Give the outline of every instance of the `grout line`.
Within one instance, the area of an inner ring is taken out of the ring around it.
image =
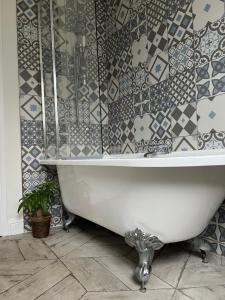
[[[177,284],[175,288],[176,289],[177,289],[182,276],[185,269],[188,261],[191,255],[190,252],[185,262],[184,263],[184,264],[179,275]]]
[[[19,240],[15,240],[17,247],[22,256],[25,262],[26,259],[22,251],[19,246]]]

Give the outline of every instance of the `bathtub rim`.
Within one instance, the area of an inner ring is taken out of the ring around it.
[[[142,153],[138,154],[125,155],[105,156],[93,158],[55,159],[44,159],[40,160],[40,165],[68,165],[101,166],[130,167],[147,167],[151,168],[176,167],[182,167],[221,166],[225,166],[225,150],[197,150],[193,151],[173,152],[169,154],[158,155],[146,158],[144,158]]]

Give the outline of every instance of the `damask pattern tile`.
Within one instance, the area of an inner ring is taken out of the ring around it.
[[[151,139],[157,141],[171,138],[171,124],[170,109],[169,109],[162,111],[158,111],[150,114],[151,120],[150,126],[149,127],[152,132],[152,136]]]
[[[224,1],[222,0],[216,0],[212,1],[206,0],[196,0],[194,1],[193,2],[193,12],[195,16],[194,21],[194,30],[197,31],[201,29],[208,23],[214,22],[222,17],[224,13]]]
[[[39,96],[25,95],[21,95],[20,100],[20,105],[21,109],[20,111],[21,119],[28,120],[32,120],[41,121],[42,119],[42,113],[41,100]]]
[[[170,71],[170,75],[173,76],[178,72],[180,73],[185,71],[185,69],[192,69],[194,66],[194,58],[193,43],[193,39],[188,37],[185,41],[181,42],[180,42],[176,45],[169,48],[169,57]]]
[[[178,43],[184,41],[188,38],[192,38],[193,36],[193,21],[192,2],[187,1],[189,2],[182,6],[171,15],[169,16],[167,20],[168,28],[168,43],[170,47],[173,46]]]
[[[20,69],[19,72],[19,80],[20,94],[25,95],[41,95],[40,78],[40,73],[39,71],[35,71],[29,70]]]
[[[224,74],[225,70],[224,64],[225,62],[225,57],[223,57],[216,60],[214,60],[207,64],[196,68],[196,78],[197,86],[196,84],[197,92],[197,100],[202,99],[210,96],[214,96],[225,92],[225,84],[224,86],[225,78]]]
[[[133,69],[133,92],[135,93],[140,92],[147,89],[150,83],[149,84],[150,79],[149,78],[150,76],[148,70],[148,65],[144,64],[143,65],[139,65],[139,66]]]
[[[199,133],[218,132],[220,132],[225,131],[225,126],[224,122],[225,116],[225,107],[224,96],[222,95],[218,95],[220,96],[212,97],[199,101],[197,106],[198,122],[198,129]]]
[[[220,57],[225,55],[225,19],[223,16],[222,18],[213,23],[208,23],[204,28],[199,31],[195,33],[194,44],[195,58],[195,62],[196,66],[204,65],[205,64]]]
[[[185,72],[180,73],[176,73],[176,75],[170,77],[170,81],[169,96],[171,103],[172,106],[176,106],[194,102],[196,101],[196,93],[195,74],[195,70],[194,68],[192,69],[187,69],[183,71]]]
[[[150,140],[152,136],[152,132],[150,128],[150,123],[151,125],[152,120],[149,114],[146,114],[142,116],[136,116],[134,120],[134,126],[135,138],[135,142],[141,142],[142,140],[147,141],[149,141]]]
[[[188,136],[193,135],[197,135],[197,120],[196,105],[197,104],[193,103],[191,104],[187,104],[173,108],[171,112],[172,136],[175,137]]]
[[[198,140],[197,136],[187,136],[185,137],[178,137],[173,139],[173,151],[190,151],[197,150],[198,148]]]
[[[198,149],[201,150],[209,150],[224,149],[225,147],[225,132],[212,132],[208,133],[200,134],[198,137]]]
[[[171,99],[169,93],[170,85],[170,81],[168,80],[167,80],[160,82],[161,83],[155,85],[150,88],[150,109],[152,112],[157,111],[159,111],[167,109],[171,107]]]

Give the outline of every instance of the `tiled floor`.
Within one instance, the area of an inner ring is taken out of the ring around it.
[[[61,230],[54,231],[47,239],[39,240],[33,239],[29,233],[13,237],[0,239],[0,299],[19,300],[31,300],[35,299],[44,300],[52,299],[61,300],[114,300],[140,300],[144,299],[155,300],[220,300],[225,299],[225,258],[210,254],[210,264],[203,264],[197,254],[191,253],[182,245],[174,245],[166,246],[161,252],[157,254],[153,264],[153,273],[147,287],[148,291],[144,294],[138,291],[139,285],[132,276],[137,260],[136,254],[130,247],[126,246],[122,238],[102,228],[92,224],[80,222],[67,233]]]

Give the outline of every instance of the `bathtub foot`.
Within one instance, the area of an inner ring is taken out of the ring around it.
[[[201,235],[191,240],[192,247],[193,247],[195,251],[200,251],[200,256],[203,263],[208,263],[207,254],[210,250],[210,245],[203,239]]]
[[[154,251],[159,249],[163,247],[164,244],[155,236],[148,234],[143,233],[140,229],[136,229],[125,234],[125,240],[128,245],[132,247],[135,247],[139,255],[139,262],[135,272],[136,277],[141,284],[140,292],[146,292],[146,288],[145,286],[148,281],[150,277],[152,267],[151,267],[154,255]]]
[[[63,229],[67,232],[69,232],[69,226],[72,224],[76,217],[74,214],[67,212],[68,218],[67,217],[66,219],[64,215],[63,222]]]
[[[200,252],[201,258],[203,263],[208,263],[207,254],[205,250],[201,250],[200,248]]]

